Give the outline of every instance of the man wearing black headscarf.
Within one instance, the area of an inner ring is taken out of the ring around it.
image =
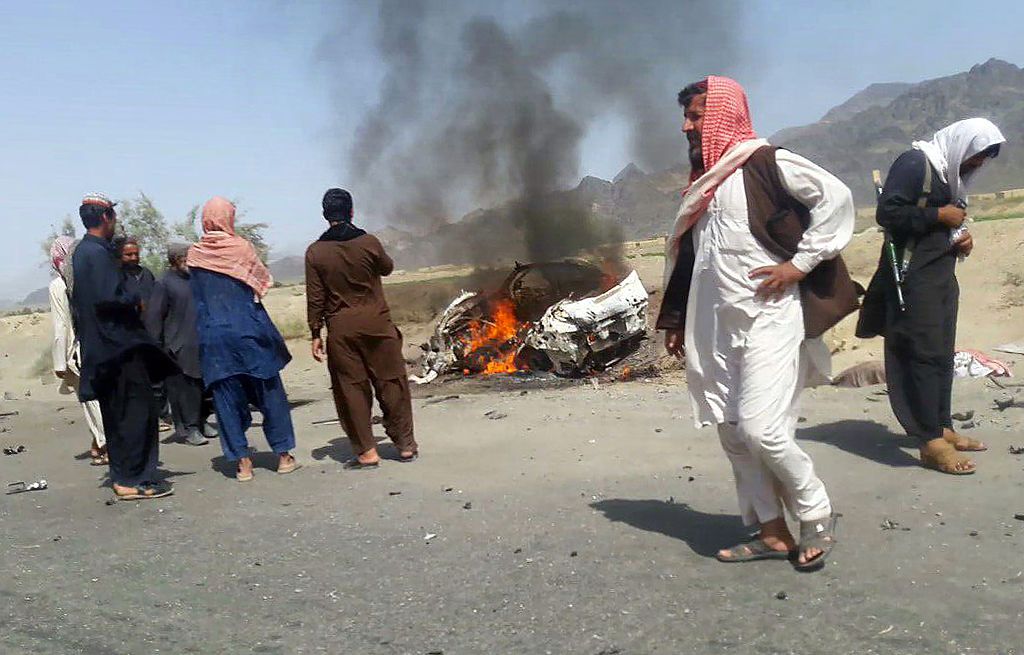
[[[351,195],[346,190],[334,188],[327,191],[322,200],[323,216],[331,226],[306,252],[307,309],[314,358],[320,362],[327,360],[339,420],[351,442],[356,457],[346,464],[347,469],[376,468],[380,461],[372,431],[372,404],[374,392],[382,409],[384,429],[396,446],[399,461],[413,461],[418,455],[418,446],[414,438],[411,398],[402,349],[402,336],[391,320],[381,278],[391,273],[394,265],[378,239],[352,224],[353,206]],[[326,349],[320,332],[325,325],[328,331]]]

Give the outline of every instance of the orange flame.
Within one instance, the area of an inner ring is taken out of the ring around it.
[[[509,300],[500,300],[493,305],[490,320],[486,321],[482,320],[473,322],[470,326],[471,337],[464,350],[471,357],[479,351],[486,359],[486,363],[481,373],[487,375],[498,373],[511,373],[519,370],[515,363],[516,349],[511,348],[504,352],[500,348],[516,337],[524,324],[517,319],[513,303]]]

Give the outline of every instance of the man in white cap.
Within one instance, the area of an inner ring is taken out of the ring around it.
[[[119,262],[111,243],[116,223],[115,203],[102,194],[89,194],[83,198],[79,213],[87,232],[73,254],[72,310],[80,342],[82,359],[79,397],[82,402],[98,399],[103,416],[112,485],[118,499],[131,500],[165,497],[174,493],[170,483],[157,480],[159,408],[151,386],[174,372],[176,367],[157,345],[145,329],[138,312],[139,297],[125,292]]]

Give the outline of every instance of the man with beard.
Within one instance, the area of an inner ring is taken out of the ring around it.
[[[876,221],[886,230],[887,238],[878,270],[869,286],[857,330],[858,337],[885,336],[885,364],[890,403],[894,413],[907,434],[919,440],[922,465],[950,475],[974,474],[976,464],[958,451],[985,451],[985,444],[954,432],[951,414],[951,404],[959,291],[955,270],[958,257],[969,255],[974,245],[972,236],[962,228],[966,215],[968,186],[985,163],[998,155],[1005,138],[994,124],[982,117],[958,121],[935,133],[932,141],[917,141],[892,164],[878,203]],[[889,247],[902,274],[897,289]]]
[[[200,446],[208,443],[205,420],[210,413],[204,402],[204,389],[199,354],[198,334],[196,328],[196,309],[190,284],[190,275],[186,262],[189,245],[184,243],[168,245],[168,270],[156,284],[144,313],[144,321],[149,332],[180,367],[181,372],[168,378],[165,383],[177,436],[189,445]]]
[[[835,543],[836,513],[808,455],[795,442],[799,396],[808,379],[830,372],[829,352],[818,337],[857,307],[857,292],[838,254],[852,236],[855,215],[851,192],[837,178],[799,155],[773,147],[754,133],[744,90],[732,79],[713,76],[682,89],[679,95],[692,170],[675,225],[667,241],[666,288],[657,326],[665,331],[668,352],[686,359],[687,379],[697,426],[717,425],[720,441],[732,464],[743,522],[758,529],[750,540],[717,553],[723,563],[792,558],[799,570],[820,569]],[[783,507],[800,520],[799,546],[787,529]]]
[[[392,273],[393,263],[378,239],[352,224],[353,206],[351,195],[346,190],[334,188],[326,192],[322,201],[323,215],[330,225],[329,229],[306,250],[306,274],[308,322],[311,330],[313,356],[320,363],[327,359],[339,421],[350,440],[355,457],[345,465],[351,469],[376,468],[380,461],[372,429],[372,402],[375,393],[382,410],[384,430],[395,444],[400,462],[411,462],[418,457],[418,446],[414,438],[411,397],[402,349],[402,336],[393,323],[384,295],[381,277]],[[325,325],[328,333],[326,349],[320,332]]]
[[[132,236],[128,236],[119,241],[120,256],[123,274],[125,278],[125,289],[127,293],[138,296],[141,300],[143,306],[148,303],[155,285],[155,278],[152,272],[140,264],[140,247],[137,239]]]
[[[101,194],[88,194],[82,201],[80,215],[87,232],[73,254],[72,310],[81,346],[82,360],[78,393],[80,401],[98,400],[102,414],[113,490],[120,500],[160,498],[174,493],[171,484],[155,479],[158,460],[158,405],[151,386],[175,372],[175,367],[147,333],[138,312],[140,297],[126,291],[119,261],[111,243],[116,223],[114,203]]]

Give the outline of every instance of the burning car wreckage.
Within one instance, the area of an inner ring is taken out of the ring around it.
[[[504,282],[493,292],[461,292],[444,310],[428,343],[422,344],[421,374],[409,377],[416,384],[426,384],[447,373],[476,374],[514,373],[520,371],[548,372],[567,377],[581,376],[606,369],[637,351],[647,334],[648,293],[634,270],[617,283],[598,267],[581,259],[557,262],[516,265]]]

